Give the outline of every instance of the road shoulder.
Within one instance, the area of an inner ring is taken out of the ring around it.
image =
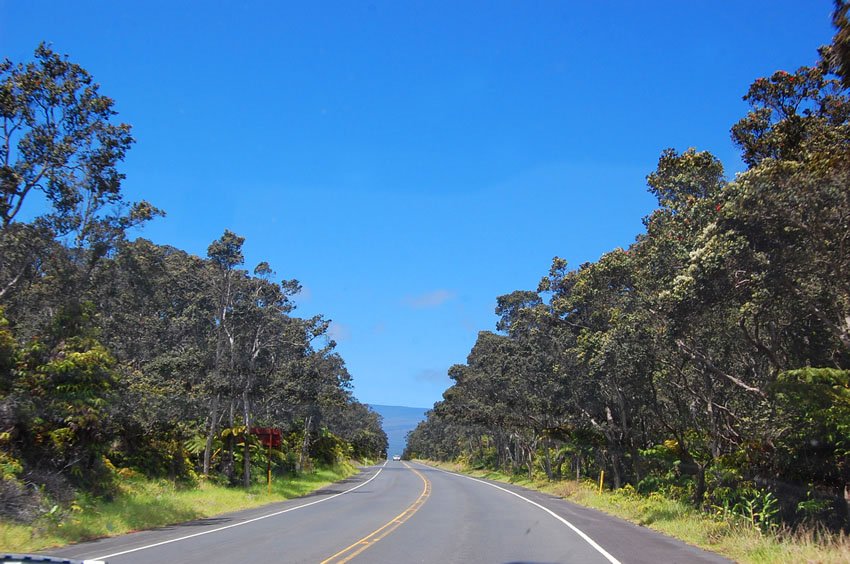
[[[544,507],[570,523],[600,545],[615,558],[622,562],[654,564],[660,562],[682,562],[727,563],[732,561],[718,554],[691,545],[660,532],[633,523],[626,520],[595,509],[583,506],[551,494],[505,482],[474,477],[464,473],[452,472],[433,464],[417,461],[427,467],[435,468],[458,476],[497,486]]]
[[[358,473],[298,497],[283,501],[274,502],[249,509],[241,510],[121,535],[72,544],[39,552],[53,556],[78,559],[88,559],[140,550],[148,547],[175,542],[185,539],[212,533],[228,528],[236,527],[316,504],[343,495],[364,485],[380,473],[382,466],[373,466],[360,469]]]

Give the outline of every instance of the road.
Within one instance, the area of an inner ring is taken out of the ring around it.
[[[106,560],[111,564],[176,562],[185,563],[250,562],[361,563],[455,563],[619,563],[729,562],[722,558],[638,526],[539,492],[499,483],[488,482],[413,463],[391,461],[308,496],[255,509],[57,549],[52,555],[80,559]]]

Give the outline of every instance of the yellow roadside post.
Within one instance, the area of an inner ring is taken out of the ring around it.
[[[603,493],[602,492],[604,479],[604,470],[601,470],[600,474],[599,485],[599,494]]]

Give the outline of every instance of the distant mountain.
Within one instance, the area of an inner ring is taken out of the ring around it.
[[[381,415],[383,419],[383,429],[387,435],[389,444],[388,449],[388,456],[392,456],[396,454],[402,454],[406,443],[406,434],[410,431],[414,429],[419,422],[425,420],[425,413],[431,408],[422,408],[402,406],[392,406],[371,404],[368,406]]]

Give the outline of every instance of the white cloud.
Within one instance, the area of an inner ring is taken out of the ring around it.
[[[448,381],[447,371],[443,370],[425,369],[415,375],[415,379],[421,381],[433,383],[440,383]]]
[[[434,308],[439,306],[454,298],[457,294],[452,291],[444,289],[440,289],[414,296],[409,296],[404,300],[405,304],[414,309],[425,309]]]
[[[333,321],[330,324],[327,332],[329,337],[338,342],[342,342],[351,338],[351,330],[349,326]]]
[[[295,295],[295,299],[300,302],[306,302],[312,300],[312,291],[308,286],[302,285],[300,291]]]

